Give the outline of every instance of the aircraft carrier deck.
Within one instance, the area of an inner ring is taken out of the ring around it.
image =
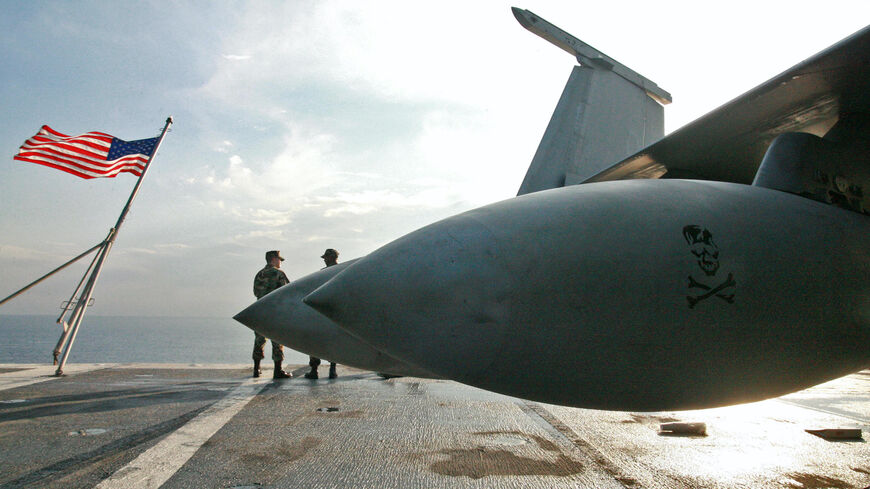
[[[503,396],[449,381],[397,378],[386,380],[375,374],[339,366],[339,379],[311,381],[300,377],[308,367],[297,366],[292,380],[272,381],[270,369],[259,379],[251,379],[249,365],[69,364],[64,377],[53,377],[54,367],[43,365],[0,364],[0,487],[5,488],[470,488],[865,488],[870,486],[870,445],[864,440],[826,439],[806,433],[806,429],[861,428],[865,438],[870,432],[870,371],[863,371],[798,393],[760,403],[700,411],[657,413],[606,412],[560,407]],[[706,422],[707,435],[668,435],[659,431],[660,424],[673,421]]]

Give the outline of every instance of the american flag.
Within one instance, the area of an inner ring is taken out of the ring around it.
[[[157,145],[159,138],[154,138],[131,141],[125,141],[102,132],[90,132],[73,137],[57,132],[45,124],[36,135],[28,139],[20,148],[14,159],[43,165],[62,170],[85,179],[100,177],[114,178],[118,173],[125,172],[140,176],[145,165]]]

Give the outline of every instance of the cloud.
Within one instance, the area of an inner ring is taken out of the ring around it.
[[[232,142],[227,140],[225,140],[218,143],[218,145],[213,149],[217,152],[222,153],[228,153],[232,148],[234,146]]]
[[[42,261],[51,258],[55,258],[57,254],[50,252],[46,252],[31,248],[27,248],[10,245],[0,245],[0,256],[2,256],[6,259],[16,260],[37,261]]]
[[[553,82],[555,89],[542,104],[540,92],[517,96],[516,87],[525,80],[551,76],[533,69],[516,69],[516,58],[535,59],[516,52],[514,45],[503,44],[504,49],[494,49],[486,40],[470,42],[468,36],[443,36],[445,26],[465,33],[485,29],[492,37],[530,41],[513,20],[507,7],[463,5],[463,17],[450,8],[422,10],[404,2],[365,3],[335,2],[301,3],[276,3],[269,9],[249,9],[230,25],[219,49],[224,59],[196,94],[214,107],[248,122],[249,138],[261,142],[256,148],[245,145],[245,135],[217,135],[215,150],[231,156],[194,183],[204,184],[213,198],[226,202],[226,211],[269,227],[287,225],[301,209],[316,209],[324,216],[367,215],[387,208],[473,206],[508,197],[518,188],[571,64],[570,58]],[[542,122],[540,132],[529,133],[510,121],[522,121],[531,109]],[[438,43],[414,42],[428,36],[440,38]],[[521,47],[540,48],[543,44],[520,42]],[[246,56],[244,64],[229,56]],[[257,210],[270,210],[272,215],[256,214]],[[493,20],[479,26],[481,18]]]
[[[484,128],[477,116],[440,110],[433,110],[421,115],[419,128],[410,138],[392,139],[375,148],[367,147],[358,152],[346,139],[302,125],[292,125],[281,139],[281,147],[276,155],[257,158],[235,153],[207,171],[206,176],[192,183],[204,186],[212,207],[237,220],[268,228],[280,228],[295,222],[308,222],[316,215],[328,218],[368,215],[391,210],[417,209],[423,212],[457,206],[467,208],[512,196],[504,189],[514,190],[519,184],[521,174],[492,171],[493,166],[516,156],[510,154],[513,148],[503,140],[520,141],[522,136]],[[505,180],[509,183],[500,185],[495,183]]]
[[[334,137],[328,134],[315,133],[299,128],[288,132],[283,139],[283,149],[269,160],[249,162],[239,154],[234,154],[227,158],[225,165],[212,168],[207,176],[193,182],[205,185],[209,192],[210,200],[221,202],[220,207],[235,213],[262,220],[264,225],[280,225],[290,221],[289,212],[307,203],[309,196],[319,194],[323,188],[334,184],[337,175],[329,161]]]
[[[460,36],[444,36],[444,25],[454,29],[519,31],[505,6],[503,18],[481,27],[479,13],[457,19],[449,7],[424,13],[417,7],[398,2],[359,5],[353,2],[275,4],[266,15],[261,8],[244,12],[237,25],[228,25],[213,75],[193,95],[209,108],[215,120],[240,122],[213,126],[211,149],[219,155],[197,177],[185,179],[200,202],[233,222],[235,243],[263,243],[288,237],[328,236],[322,239],[344,239],[347,233],[380,244],[415,225],[426,223],[452,213],[513,196],[560,92],[572,60],[554,79],[555,90],[542,101],[540,92],[517,96],[516,87],[522,80],[550,76],[531,67],[517,69],[513,46],[503,45],[504,50]],[[541,131],[530,134],[513,121],[523,121],[531,107],[541,122]],[[414,42],[422,36],[440,37],[439,43]],[[243,232],[251,227],[268,234],[257,235]],[[462,6],[469,9],[490,11],[494,7]],[[248,57],[231,60],[230,54]]]
[[[156,244],[155,247],[162,250],[172,251],[177,250],[181,250],[190,249],[191,247],[190,245],[182,243],[164,243],[162,244]]]
[[[245,233],[237,234],[232,237],[231,241],[238,244],[248,245],[253,244],[258,244],[266,240],[280,241],[286,239],[282,230],[255,230]]]
[[[284,226],[293,221],[293,212],[289,211],[282,211],[270,209],[248,209],[244,211],[234,208],[233,213],[254,225],[268,227],[279,227]]]
[[[422,9],[409,2],[385,2],[369,3],[330,1],[307,4],[279,2],[266,9],[248,9],[227,27],[220,48],[222,61],[197,92],[198,96],[218,102],[216,106],[261,116],[260,126],[273,122],[284,124],[310,109],[312,98],[297,99],[298,94],[312,95],[312,89],[330,89],[330,93],[322,95],[325,103],[346,98],[348,94],[370,101],[399,104],[426,104],[432,106],[492,107],[510,99],[513,104],[534,106],[535,102],[515,93],[517,84],[531,85],[549,75],[532,65],[527,69],[517,69],[517,59],[533,60],[542,46],[522,33],[505,5],[454,3],[455,8]],[[486,32],[486,38],[467,35],[445,35],[445,28],[461,33]],[[499,50],[494,48],[489,39],[501,39]],[[564,71],[557,76],[556,85],[564,83]],[[547,49],[544,54],[559,56],[556,49]],[[426,42],[419,39],[438,39],[438,42]],[[507,76],[511,83],[500,83]]]
[[[141,254],[154,255],[158,253],[156,250],[148,248],[134,247],[126,247],[120,250],[119,250],[118,254],[122,255],[127,254]]]
[[[343,214],[362,215],[389,209],[411,209],[442,208],[451,205],[455,196],[445,191],[443,187],[438,186],[433,188],[422,188],[412,192],[406,193],[386,189],[376,190],[366,190],[354,193],[350,192],[338,192],[331,196],[323,196],[315,198],[323,207],[323,215],[328,218]]]
[[[194,248],[191,245],[183,243],[158,243],[152,245],[149,247],[131,247],[127,246],[116,248],[116,253],[121,255],[128,254],[159,255],[164,256],[177,255],[186,250]]]

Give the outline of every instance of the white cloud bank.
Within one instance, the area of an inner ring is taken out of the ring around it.
[[[231,156],[212,165],[206,179],[194,179],[207,187],[212,199],[224,202],[227,214],[264,226],[286,226],[301,210],[329,218],[345,214],[358,216],[394,209],[442,209],[449,206],[472,207],[511,196],[517,188],[572,63],[567,58],[559,76],[553,77],[554,93],[516,95],[517,87],[546,75],[517,67],[514,48],[496,49],[485,40],[469,41],[469,33],[482,29],[498,39],[521,33],[505,6],[463,4],[463,17],[448,7],[426,9],[404,2],[365,3],[350,2],[294,3],[247,11],[219,48],[224,53],[246,53],[225,60],[197,94],[228,111],[246,115],[267,138],[281,138],[270,152],[251,152],[225,135],[215,150]],[[531,111],[541,122],[540,132],[531,133],[516,122]],[[318,101],[313,108],[295,96],[303,90]],[[479,18],[491,16],[491,23],[480,25]],[[439,42],[418,42],[438,36]],[[451,31],[468,33],[464,35],[444,35]],[[387,127],[396,120],[401,127]]]

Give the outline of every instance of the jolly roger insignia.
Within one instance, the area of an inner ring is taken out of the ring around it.
[[[707,229],[697,225],[688,225],[683,228],[683,234],[701,272],[688,275],[688,287],[689,291],[686,297],[689,309],[693,309],[697,304],[712,298],[729,303],[734,303],[736,284],[732,273],[728,273],[727,278],[715,278],[720,267],[719,256],[720,252],[718,246],[714,243],[712,233]]]

